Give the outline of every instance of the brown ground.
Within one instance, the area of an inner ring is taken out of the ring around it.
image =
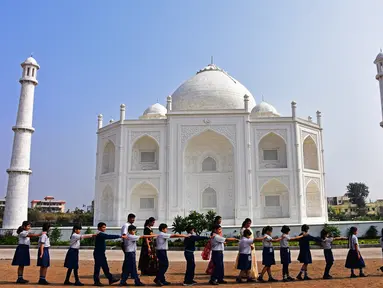
[[[381,259],[374,260],[366,260],[367,268],[365,272],[370,276],[366,278],[348,279],[349,271],[344,268],[344,261],[340,261],[336,262],[332,270],[333,280],[321,280],[324,265],[324,261],[316,261],[309,268],[309,275],[315,280],[311,281],[287,283],[257,284],[248,285],[235,283],[235,277],[238,271],[233,269],[233,263],[225,263],[227,285],[219,285],[222,287],[241,287],[245,288],[254,286],[279,288],[284,287],[305,288],[324,287],[339,288],[353,287],[364,288],[383,287],[383,274],[376,269],[381,266]],[[52,261],[51,266],[48,270],[47,280],[55,287],[69,287],[62,285],[66,274],[66,270],[63,266],[63,261]],[[0,286],[9,287],[16,287],[14,283],[17,273],[17,268],[10,265],[10,261],[0,260]],[[167,275],[167,280],[173,283],[172,287],[182,287],[182,283],[185,269],[185,262],[172,262]],[[93,266],[93,261],[81,261],[79,273],[82,282],[88,286],[93,284],[92,276]],[[39,274],[37,266],[31,266],[26,268],[24,277],[33,283],[29,285],[24,285],[21,287],[38,287],[35,283],[38,279]],[[196,281],[202,284],[193,287],[201,287],[206,286],[209,279],[204,273],[207,263],[198,263],[196,271]],[[121,270],[121,262],[109,262],[112,274],[118,274]],[[274,278],[281,279],[281,265],[277,265],[273,267]],[[293,263],[290,267],[291,275],[295,276],[299,270],[300,267],[298,263]],[[152,286],[154,277],[141,277],[141,281]],[[103,283],[107,283],[107,279],[101,278]],[[127,282],[132,285],[132,279]]]

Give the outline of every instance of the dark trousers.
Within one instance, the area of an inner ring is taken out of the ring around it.
[[[333,265],[333,262],[326,262],[325,270],[324,272],[324,276],[329,276],[330,270]]]
[[[284,266],[282,268],[283,272],[283,276],[289,276],[289,265],[290,264],[286,263],[281,264]]]
[[[165,282],[166,281],[165,277],[165,273],[167,272],[169,265],[167,254],[167,250],[156,250],[157,257],[159,262],[159,268],[155,281]]]
[[[186,267],[186,271],[184,279],[184,282],[190,284],[194,280],[195,272],[195,262],[194,253],[190,251],[185,251],[184,254],[187,264]]]
[[[131,278],[135,280],[135,283],[139,283],[140,281],[137,271],[136,262],[136,252],[125,252],[123,265],[122,268],[122,274],[121,281],[122,283],[126,282],[129,277],[130,275],[131,277]]]
[[[212,259],[214,266],[213,275],[212,273],[211,280],[214,281],[219,281],[217,282],[223,281],[224,275],[224,266],[223,255],[223,251],[212,251]]]
[[[106,257],[105,253],[95,252],[93,253],[94,259],[94,276],[93,274],[94,282],[96,283],[100,282],[100,278],[99,276],[101,267],[103,271],[107,279],[108,278],[110,281],[113,277],[111,273],[110,274],[109,268]]]

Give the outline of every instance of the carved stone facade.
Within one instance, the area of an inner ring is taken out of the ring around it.
[[[96,184],[95,222],[108,219],[108,225],[115,226],[124,224],[128,213],[135,213],[137,225],[142,225],[147,217],[153,216],[160,222],[171,224],[177,215],[185,216],[192,210],[203,212],[214,210],[223,217],[223,225],[240,225],[247,216],[259,225],[283,224],[322,223],[327,220],[323,173],[322,132],[319,124],[293,117],[282,117],[272,105],[263,102],[252,109],[255,104],[254,98],[249,91],[242,95],[243,86],[225,72],[214,65],[208,65],[168,97],[166,108],[158,103],[149,107],[139,120],[121,120],[99,128],[98,133]],[[116,148],[115,173],[101,175],[103,144],[113,135]],[[113,197],[100,197],[108,183],[113,191]],[[111,209],[112,219],[104,214]],[[296,108],[294,103],[293,114]]]

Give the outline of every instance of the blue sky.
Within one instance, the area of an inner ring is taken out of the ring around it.
[[[126,103],[128,118],[136,118],[150,105],[158,100],[164,104],[166,96],[172,93],[181,83],[211,61],[209,56],[214,55],[214,62],[243,83],[253,94],[257,102],[261,101],[262,95],[284,115],[290,115],[290,101],[295,100],[298,104],[298,115],[305,118],[309,115],[314,116],[317,109],[323,112],[326,183],[328,195],[338,195],[344,193],[346,185],[352,181],[363,181],[370,187],[371,199],[382,197],[383,172],[383,130],[379,126],[381,115],[378,82],[374,79],[376,71],[373,61],[383,43],[383,1],[196,1],[32,1],[0,1],[0,54],[3,58],[0,73],[1,94],[0,101],[0,198],[6,195],[7,175],[5,171],[9,167],[13,136],[11,128],[15,123],[20,87],[18,80],[21,74],[20,63],[32,53],[41,66],[38,77],[40,83],[36,90],[32,146],[30,200],[50,195],[67,200],[70,208],[90,203],[94,194],[95,157],[97,114],[102,113],[107,120],[119,117],[119,104]]]

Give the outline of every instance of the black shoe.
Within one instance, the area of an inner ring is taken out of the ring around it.
[[[119,286],[128,286],[127,282],[120,282]]]
[[[383,266],[380,267],[381,272],[383,272]]]
[[[192,286],[196,284],[197,283],[189,282],[183,282],[183,286]]]
[[[18,284],[25,284],[29,283],[29,281],[22,278],[18,278],[16,282]]]
[[[357,275],[356,274],[352,274],[351,273],[350,278],[357,278]]]
[[[272,277],[269,277],[268,282],[278,282],[278,280]]]
[[[236,279],[237,284],[238,283],[243,283],[242,279],[238,277]]]
[[[217,282],[220,284],[227,284],[228,282],[224,280],[222,280]]]
[[[366,276],[363,272],[359,274],[359,277],[367,277],[367,274]]]
[[[39,279],[38,284],[41,285],[49,285],[50,283],[46,281],[48,280],[44,279]]]
[[[332,276],[330,275],[325,275],[324,274],[323,279],[327,280],[332,279]]]
[[[109,280],[109,285],[113,285],[112,284],[117,282],[121,280],[120,279],[119,277],[114,277]]]
[[[192,281],[193,284],[198,284],[198,282],[193,280]]]
[[[248,278],[246,282],[248,283],[252,283],[256,282],[256,280],[252,278]]]
[[[82,282],[78,281],[77,280],[74,284],[74,286],[84,286],[84,284]]]
[[[287,280],[291,282],[296,280],[290,276],[289,277],[288,275]]]
[[[104,287],[105,285],[100,282],[95,282],[93,285],[93,286]]]
[[[162,287],[163,285],[164,284],[160,281],[155,279],[153,282],[157,285],[155,286]]]
[[[73,285],[75,284],[69,281],[65,281],[64,284],[64,285],[68,286],[66,285],[70,286],[68,285]]]
[[[308,281],[313,279],[311,278],[310,277],[306,275],[305,277],[304,275],[304,280],[308,280]]]
[[[219,285],[219,283],[215,280],[210,280],[209,283],[211,285]]]
[[[302,274],[298,274],[296,278],[297,279],[303,281],[304,279],[302,276]]]
[[[263,278],[262,276],[259,276],[257,279],[258,282],[265,283],[266,282]]]
[[[141,282],[137,282],[136,281],[135,286],[147,286],[143,283]]]

